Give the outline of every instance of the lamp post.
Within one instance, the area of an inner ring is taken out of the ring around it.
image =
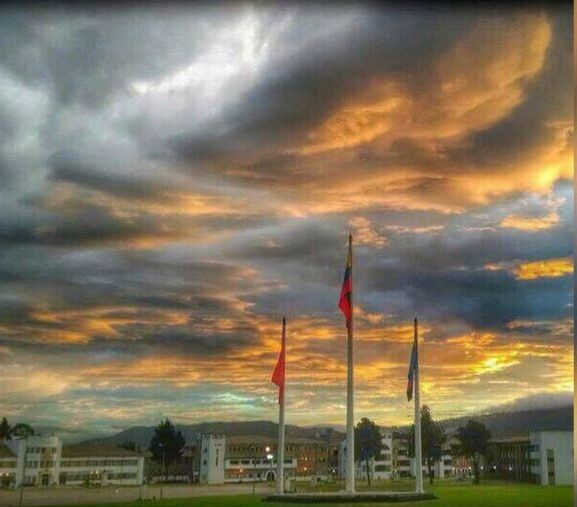
[[[267,453],[267,455],[266,456],[269,461],[269,473],[272,472],[272,468],[274,455],[269,451],[271,451],[270,447],[267,446],[265,449]]]
[[[255,447],[251,445],[251,459],[253,471],[252,491],[252,494],[255,495],[255,484],[256,480],[255,469],[256,466],[255,461],[256,458],[255,453]]]
[[[162,469],[161,474],[162,474],[161,478],[160,495],[160,499],[164,498],[163,497],[163,489],[165,477],[165,446],[161,443],[158,445],[161,447],[162,451]]]

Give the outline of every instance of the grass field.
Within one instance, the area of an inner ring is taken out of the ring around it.
[[[523,484],[483,484],[478,486],[472,485],[451,485],[443,484],[434,486],[429,490],[437,496],[438,500],[390,504],[400,507],[545,507],[572,507],[573,489],[569,486],[542,486]],[[299,504],[284,504],[263,502],[260,496],[242,495],[240,496],[227,496],[197,497],[185,499],[172,499],[157,501],[134,502],[119,504],[99,504],[93,507],[134,507],[140,505],[148,507],[293,507]],[[371,507],[379,504],[369,503],[367,504],[354,504],[358,507]],[[353,504],[336,504],[343,506],[352,506]]]

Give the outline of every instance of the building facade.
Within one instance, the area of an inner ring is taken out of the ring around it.
[[[62,445],[62,441],[57,436],[33,436],[14,440],[4,440],[0,442],[0,487],[9,488],[17,488],[23,485],[27,486],[106,485],[139,485],[143,482],[144,455],[114,446],[96,445]]]
[[[573,484],[573,432],[567,431],[541,431],[528,433],[529,435],[498,438],[490,440],[486,456],[481,471],[484,476],[495,479],[516,482],[525,482],[546,485],[568,485]]]
[[[381,443],[383,447],[379,459],[369,461],[369,471],[371,478],[384,480],[415,476],[415,459],[409,456],[409,444],[403,434],[386,431],[382,433]],[[440,459],[435,461],[432,469],[434,478],[442,479],[454,475],[452,454],[450,444],[443,446],[443,453]],[[339,450],[339,478],[344,479],[346,475],[347,439],[341,442]],[[357,460],[355,464],[355,478],[361,480],[367,479],[367,462]],[[429,471],[424,460],[423,463],[423,475],[428,476]]]
[[[222,435],[201,435],[197,444],[186,447],[186,454],[192,456],[195,471],[193,475],[198,482],[212,484],[272,481],[276,480],[278,451],[276,439],[260,436],[248,436],[226,437]],[[327,444],[321,440],[309,438],[290,438],[286,440],[285,449],[284,470],[285,478],[326,477],[328,472],[328,460],[329,450]]]
[[[409,447],[407,439],[402,433],[384,430],[382,434],[382,448],[379,459],[369,461],[369,470],[371,478],[384,480],[414,477],[416,472],[415,461],[409,454]],[[443,448],[443,453],[440,459],[435,461],[432,468],[433,477],[440,479],[454,475],[453,460],[450,444],[446,444]],[[339,450],[339,478],[344,479],[346,475],[346,457],[347,449],[346,440],[342,440]],[[367,479],[367,466],[366,462],[358,460],[355,467],[355,478],[360,480]],[[423,476],[428,476],[428,468],[424,459],[422,468]]]
[[[530,439],[528,435],[526,436],[515,436],[496,438],[491,439],[488,446],[487,453],[481,464],[481,472],[484,476],[499,480],[519,482],[535,482],[531,469],[530,458]]]
[[[573,432],[565,431],[544,431],[538,432],[530,433],[529,437],[530,441],[530,463],[534,481],[543,485],[568,485],[573,484],[574,450]]]
[[[203,484],[220,484],[224,483],[225,457],[225,435],[202,434],[199,437],[197,448],[200,452],[197,461],[199,465],[199,482]]]
[[[382,435],[381,442],[382,448],[378,459],[372,459],[368,461],[369,474],[371,478],[385,480],[391,479],[393,471],[393,432],[383,432]],[[355,465],[355,478],[361,480],[366,479],[367,475],[367,462],[363,460],[358,460]],[[346,443],[344,447],[346,448]]]

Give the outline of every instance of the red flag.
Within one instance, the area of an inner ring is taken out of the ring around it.
[[[285,362],[286,348],[285,329],[286,323],[285,318],[283,318],[282,325],[282,342],[281,351],[274,371],[272,377],[271,382],[275,384],[279,387],[279,393],[278,404],[282,403],[284,396],[285,374]]]
[[[350,232],[349,237],[349,247],[346,268],[341,292],[338,305],[346,319],[347,328],[348,326],[349,328],[352,317],[352,307],[351,303],[352,289],[352,236]]]

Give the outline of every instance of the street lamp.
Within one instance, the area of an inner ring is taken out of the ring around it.
[[[255,446],[251,446],[250,451],[251,449],[251,459],[253,471],[252,492],[253,495],[255,495],[255,484],[256,480],[255,467],[256,467],[255,460],[256,459],[255,452],[256,451]]]
[[[159,443],[160,448],[161,446],[162,452],[162,469],[161,474],[162,474],[161,478],[160,495],[159,495],[161,500],[163,497],[163,490],[165,474],[165,446],[161,443]]]
[[[271,475],[268,476],[272,477],[272,468],[274,455],[270,453],[267,454],[267,458],[269,461],[269,467]]]

